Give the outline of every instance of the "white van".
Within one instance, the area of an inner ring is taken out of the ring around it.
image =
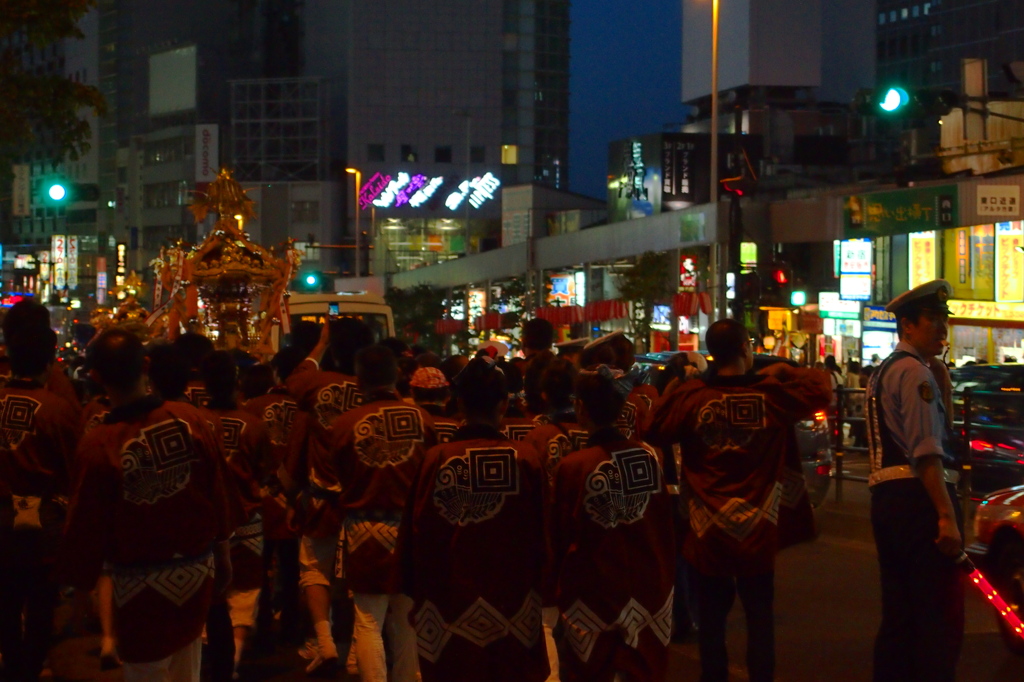
[[[395,328],[391,309],[382,296],[371,294],[336,293],[332,294],[306,294],[292,293],[288,300],[291,325],[303,321],[310,321],[321,323],[330,318],[353,317],[365,322],[370,328],[376,342],[395,335]],[[273,344],[276,352],[280,347],[280,327],[275,327]]]

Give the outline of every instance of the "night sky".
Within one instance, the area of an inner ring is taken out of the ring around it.
[[[607,156],[608,142],[635,134],[660,132],[664,123],[677,123],[685,120],[687,109],[680,102],[681,22],[681,0],[646,0],[642,2],[624,2],[620,0],[574,0],[571,15],[570,190],[603,199],[606,195]]]

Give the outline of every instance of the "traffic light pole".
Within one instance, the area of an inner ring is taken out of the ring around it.
[[[742,324],[745,318],[745,302],[744,293],[739,281],[741,265],[740,256],[743,227],[742,209],[739,196],[733,192],[730,196],[729,211],[729,238],[728,245],[729,267],[734,274],[734,298],[732,302],[732,308],[733,318]]]

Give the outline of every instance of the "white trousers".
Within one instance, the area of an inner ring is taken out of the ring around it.
[[[154,662],[138,663],[123,663],[123,677],[125,682],[199,682],[200,676],[202,637],[200,637],[180,650],[165,658]]]
[[[557,624],[559,616],[559,611],[557,607],[544,607],[542,610],[542,623],[547,652],[549,663],[550,672],[546,682],[560,682],[558,653],[553,634],[554,628]]]
[[[387,626],[389,638],[393,648],[393,669],[392,682],[415,682],[419,681],[417,642],[415,631],[409,622],[409,615],[413,606],[411,598],[401,594],[388,595],[356,593],[354,597],[355,616],[354,625],[355,652],[362,682],[388,682],[386,658],[383,641],[383,628]]]

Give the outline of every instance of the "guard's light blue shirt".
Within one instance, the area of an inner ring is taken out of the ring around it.
[[[897,352],[901,351],[911,354],[894,361],[882,378],[880,405],[885,417],[885,422],[895,443],[907,456],[909,463],[914,466],[918,457],[939,455],[946,459],[951,459],[944,401],[938,385],[927,361],[911,344],[902,341],[895,347]]]

